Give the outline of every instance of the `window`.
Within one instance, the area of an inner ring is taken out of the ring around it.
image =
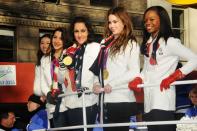
[[[44,2],[48,2],[55,3],[59,3],[59,0],[44,0]]]
[[[0,62],[12,62],[16,61],[16,48],[14,42],[15,44],[15,30],[11,28],[4,28],[0,27]]]
[[[185,31],[184,26],[184,10],[182,9],[173,8],[172,11],[172,22],[173,32],[175,36],[175,37],[179,38],[182,42],[183,44],[184,42],[184,35]]]
[[[112,7],[113,5],[113,0],[90,0],[90,5],[97,6],[107,6]]]

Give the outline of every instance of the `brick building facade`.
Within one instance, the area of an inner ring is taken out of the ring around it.
[[[146,8],[147,4],[147,0],[122,0],[120,1],[116,0],[112,0],[113,3],[110,5],[106,5],[101,2],[99,3],[95,4],[96,1],[92,0],[48,0],[48,3],[44,0],[11,0],[3,1],[5,0],[0,0],[0,28],[9,28],[13,29],[14,33],[13,58],[13,62],[36,62],[36,54],[38,47],[39,34],[43,31],[51,31],[58,27],[64,27],[68,28],[70,21],[74,16],[81,15],[85,15],[89,17],[94,27],[96,34],[103,34],[103,28],[105,15],[108,9],[112,6],[118,6],[116,5],[124,6],[128,11],[134,24],[134,32],[140,42],[142,34],[141,27],[142,29],[141,22],[143,13]],[[0,45],[0,50],[2,48]]]

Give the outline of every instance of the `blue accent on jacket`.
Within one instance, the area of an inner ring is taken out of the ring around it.
[[[195,106],[191,108],[190,108],[186,111],[185,115],[189,117],[193,117],[197,116],[197,107]]]
[[[48,123],[47,114],[46,110],[43,109],[39,111],[34,115],[33,116],[30,121],[30,122],[27,127],[27,131],[30,131],[38,129],[47,129],[48,127]]]

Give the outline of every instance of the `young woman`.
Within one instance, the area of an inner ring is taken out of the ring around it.
[[[107,14],[106,20],[105,35],[105,39],[102,40],[101,44],[102,48],[97,59],[91,69],[95,74],[99,75],[101,84],[97,83],[94,84],[94,89],[93,89],[95,93],[101,93],[102,90],[104,90],[104,123],[114,123],[129,122],[131,116],[137,114],[137,109],[136,100],[133,91],[128,89],[128,82],[130,81],[138,75],[140,71],[139,47],[133,34],[132,25],[130,18],[128,14],[124,8],[120,7],[116,7],[110,9]],[[104,131],[128,131],[130,127],[115,127],[113,128],[104,128]],[[98,67],[95,65],[99,65]]]
[[[100,45],[98,43],[94,42],[94,34],[93,30],[89,21],[86,17],[78,16],[80,17],[75,17],[71,24],[70,29],[71,35],[73,38],[73,46],[69,47],[66,52],[66,54],[71,55],[72,55],[72,61],[74,61],[74,65],[73,63],[72,66],[67,66],[66,70],[61,74],[65,74],[61,76],[66,78],[68,82],[67,91],[66,89],[66,94],[77,92],[80,94],[76,95],[70,95],[65,97],[65,103],[67,108],[68,106],[68,113],[69,125],[72,126],[77,125],[81,125],[83,124],[82,103],[82,97],[80,93],[81,92],[85,90],[89,90],[92,91],[94,82],[98,80],[89,69],[92,64],[95,60],[98,54],[100,49]],[[97,109],[98,95],[92,93],[90,94],[85,94],[85,102],[87,118],[87,123],[90,124],[94,124],[96,119]],[[83,129],[75,129],[75,131],[83,131]],[[88,130],[93,130],[89,128]]]
[[[197,67],[197,55],[182,45],[180,40],[174,37],[172,31],[171,26],[170,19],[167,12],[163,7],[159,6],[152,6],[145,11],[144,16],[144,25],[145,25],[143,42],[141,48],[141,52],[144,56],[144,66],[142,72],[142,76],[138,77],[134,80],[130,82],[129,86],[131,89],[140,91],[137,85],[142,83],[147,84],[160,83],[160,85],[151,87],[144,87],[144,99],[145,117],[145,121],[161,121],[174,120],[175,100],[175,90],[174,86],[169,85],[173,82],[182,78],[193,70]],[[148,126],[148,131],[174,131],[176,126],[170,125],[164,126],[160,125],[158,126]],[[184,66],[176,70],[177,65],[180,59],[181,58],[188,61]]]
[[[34,87],[33,90],[34,90],[34,94],[38,95],[39,96],[44,96],[44,94],[41,89],[40,85],[41,81],[41,75],[40,71],[41,65],[41,61],[42,57],[48,57],[49,60],[49,57],[48,56],[50,55],[51,47],[51,35],[49,34],[44,34],[44,35],[40,37],[39,42],[39,49],[37,53],[37,61],[35,69]]]
[[[60,66],[59,59],[62,54],[63,50],[68,46],[68,35],[66,29],[62,28],[58,28],[54,30],[52,37],[52,43],[51,56],[48,58],[43,58],[41,61],[41,72],[42,76],[41,86],[42,91],[47,98],[47,102],[46,106],[49,114],[49,116],[51,127],[59,127],[66,126],[67,124],[67,116],[66,111],[67,109],[65,105],[64,104],[64,99],[56,97],[61,93],[64,93],[65,91],[65,87],[64,83],[62,84],[61,85],[58,81],[57,75],[58,76]]]

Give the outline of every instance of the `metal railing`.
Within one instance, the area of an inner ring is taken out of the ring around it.
[[[87,90],[83,92],[82,93],[83,116],[83,125],[71,126],[66,127],[52,128],[46,130],[51,131],[64,130],[75,129],[79,129],[84,128],[84,131],[87,131],[87,128],[102,127],[112,127],[129,126],[133,126],[156,125],[161,125],[178,124],[196,124],[197,122],[197,120],[193,120],[171,121],[163,121],[145,122],[134,122],[122,123],[118,123],[102,124],[103,123],[99,124],[87,125],[86,111],[85,102],[85,94],[88,93],[94,93],[91,91]],[[170,85],[176,85],[193,84],[197,84],[197,80],[187,80],[183,81],[176,81]],[[147,88],[153,86],[159,86],[160,84],[161,83],[156,83],[154,84],[141,84],[137,87],[142,88]],[[79,93],[72,93],[68,94],[62,94],[58,96],[60,97],[64,97],[72,95],[76,95]],[[122,88],[120,89],[114,89],[116,90],[129,89],[127,88]]]

